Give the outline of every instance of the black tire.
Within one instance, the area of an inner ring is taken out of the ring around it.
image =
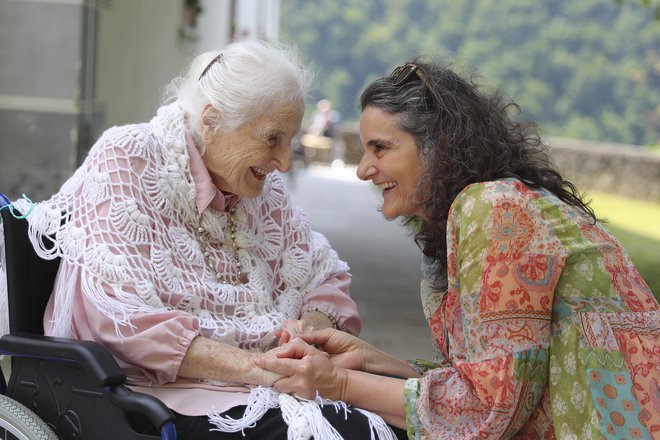
[[[0,439],[5,440],[58,440],[57,435],[49,428],[45,422],[41,419],[32,411],[20,403],[4,395],[0,395]]]

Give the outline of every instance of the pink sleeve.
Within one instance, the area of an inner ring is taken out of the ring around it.
[[[180,365],[193,339],[200,334],[198,326],[198,320],[190,314],[180,311],[168,311],[146,314],[132,315],[131,320],[134,329],[123,328],[124,334],[118,335],[115,330],[115,324],[105,315],[97,310],[95,305],[83,299],[83,305],[87,319],[89,332],[93,339],[108,348],[130,376],[131,369],[137,369],[150,381],[160,384],[176,381]]]
[[[122,309],[106,309],[112,302],[119,303],[117,293],[121,291],[124,296],[132,292],[137,295],[135,283],[127,282],[122,284],[88,276],[92,269],[84,265],[79,266],[70,264],[63,258],[57,277],[70,276],[75,280],[75,288],[70,290],[56,287],[44,317],[45,332],[51,332],[59,316],[53,316],[54,302],[73,294],[71,319],[74,335],[80,339],[93,340],[107,347],[128,375],[145,376],[148,380],[159,384],[175,381],[181,363],[193,339],[200,334],[198,319],[192,314],[178,310],[147,310],[130,313],[130,324],[113,322],[112,314],[121,316]],[[128,257],[135,271],[132,275],[152,276],[152,269],[148,264],[152,250],[151,245],[136,243],[125,234],[115,230],[116,222],[111,220],[113,213],[110,206],[133,200],[137,206],[150,206],[149,194],[142,192],[132,193],[131,188],[140,188],[143,162],[126,152],[137,142],[134,136],[118,131],[113,135],[105,135],[89,156],[96,160],[86,164],[90,167],[96,167],[99,173],[107,173],[111,183],[109,196],[102,198],[79,197],[74,201],[76,217],[71,220],[84,229],[88,247],[98,251],[105,244],[116,254]],[[94,282],[94,288],[106,295],[108,301],[101,305],[97,304],[84,293],[86,284]]]
[[[359,315],[357,305],[348,293],[351,281],[350,275],[345,272],[339,272],[333,274],[321,285],[314,289],[303,298],[302,312],[318,309],[328,313],[336,319],[338,324],[339,329],[357,336],[361,329],[361,319]]]
[[[120,365],[130,375],[135,374],[135,370],[152,382],[159,384],[175,381],[181,363],[193,339],[200,335],[198,320],[192,315],[182,311],[167,311],[152,313],[135,314],[131,318],[132,329],[125,326],[121,327],[122,334],[118,335],[113,321],[90,301],[86,299],[80,287],[80,278],[79,276],[74,290],[73,311],[72,315],[74,334],[78,339],[95,341],[109,349]],[[45,334],[52,334],[54,296],[51,297],[44,314],[44,326]],[[66,262],[62,261],[59,274],[72,268]]]

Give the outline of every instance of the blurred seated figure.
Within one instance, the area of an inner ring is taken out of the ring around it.
[[[327,99],[323,99],[317,102],[316,111],[312,117],[311,121],[304,134],[301,138],[301,144],[306,147],[317,150],[322,159],[328,160],[334,165],[343,165],[345,149],[341,128],[341,117],[340,113],[332,108],[331,102]],[[309,154],[315,157],[316,154]],[[327,153],[322,152],[326,149]]]

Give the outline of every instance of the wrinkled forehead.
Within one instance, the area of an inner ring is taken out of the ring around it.
[[[250,127],[254,130],[260,132],[273,131],[288,134],[292,133],[296,134],[300,129],[304,113],[304,105],[302,100],[284,103],[278,105],[261,112],[256,116],[250,119],[245,125]]]

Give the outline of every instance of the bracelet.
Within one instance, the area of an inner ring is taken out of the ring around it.
[[[309,312],[317,312],[323,315],[328,318],[332,325],[333,329],[338,329],[338,323],[336,318],[327,312],[321,309],[316,308],[306,311]]]
[[[417,363],[416,360],[407,360],[406,362],[411,368],[414,371],[421,377],[425,375],[427,369]]]

